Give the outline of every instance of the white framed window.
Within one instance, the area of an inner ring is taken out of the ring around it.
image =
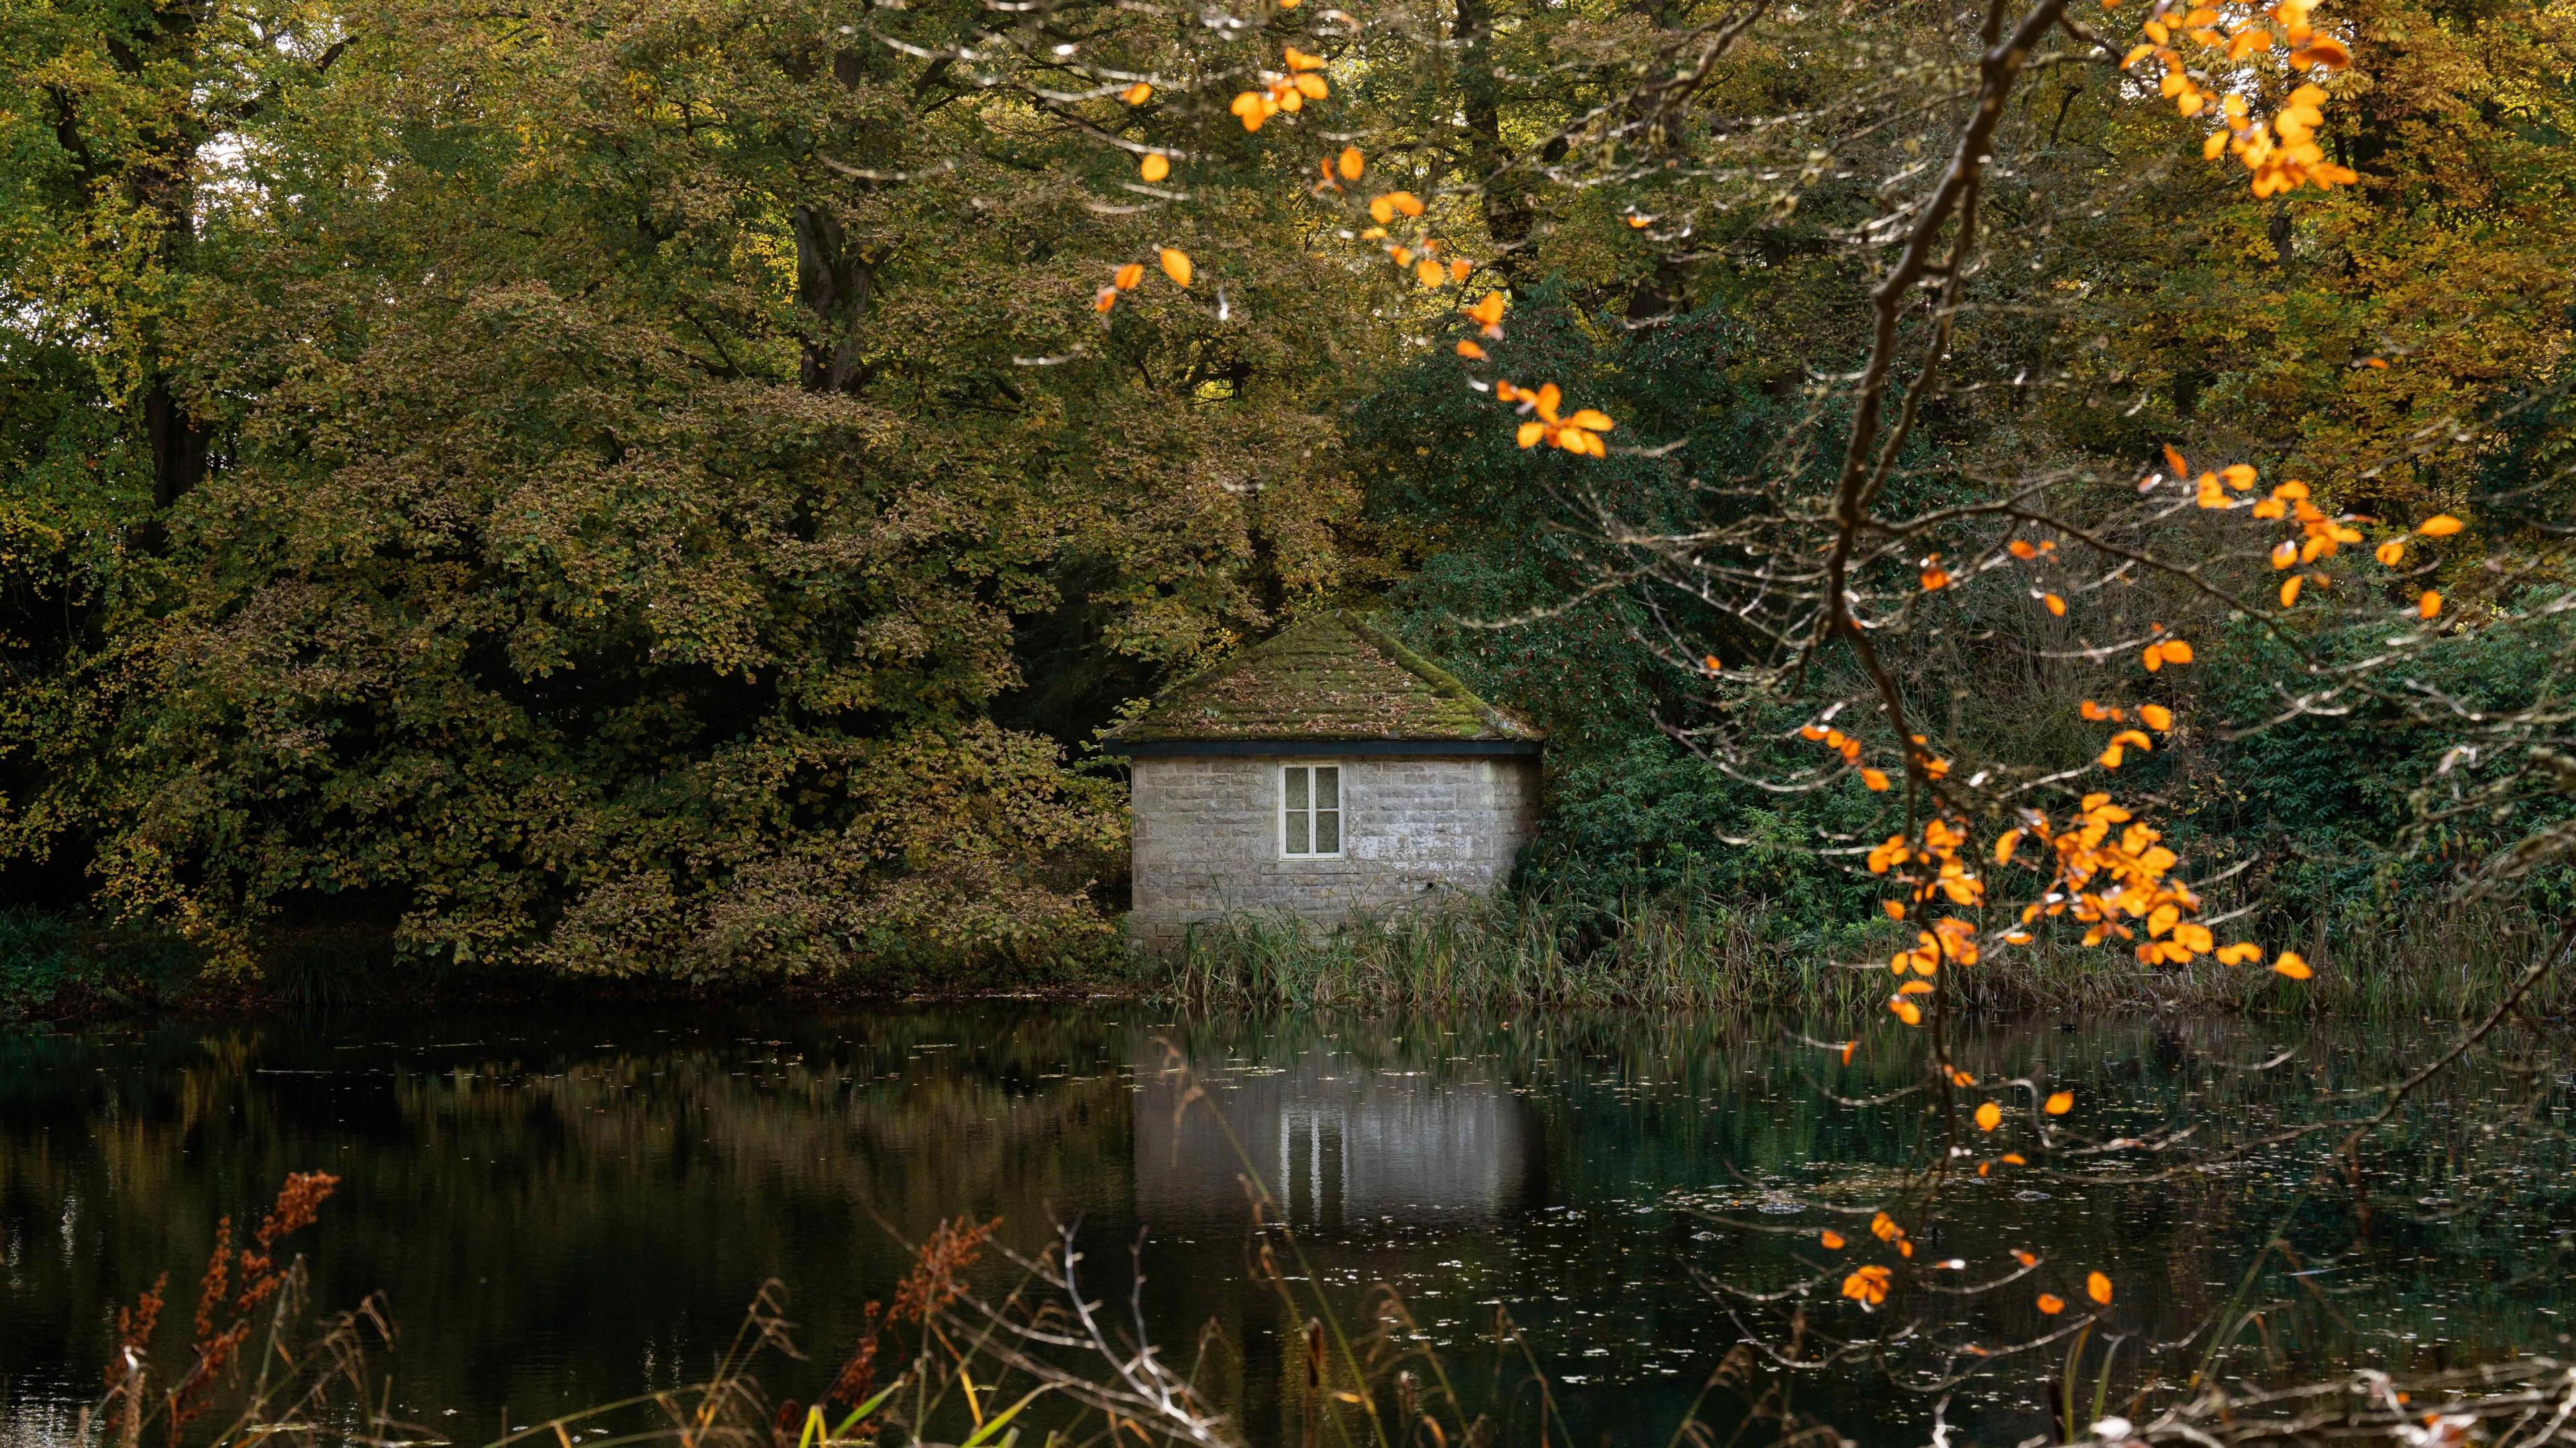
[[[1281,851],[1285,857],[1339,857],[1343,852],[1343,806],[1339,766],[1290,764],[1281,770]]]

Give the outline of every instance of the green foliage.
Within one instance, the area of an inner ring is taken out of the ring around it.
[[[1775,456],[1792,408],[1760,385],[1767,354],[1733,306],[1712,305],[1630,337],[1609,317],[1578,314],[1560,286],[1539,288],[1517,312],[1512,342],[1496,349],[1500,367],[1555,378],[1645,435],[1681,443],[1669,458],[1583,461],[1550,449],[1521,450],[1493,421],[1490,401],[1459,386],[1454,368],[1436,361],[1393,378],[1362,407],[1352,445],[1381,461],[1368,493],[1372,518],[1419,555],[1415,570],[1393,592],[1402,624],[1483,696],[1518,711],[1549,732],[1549,814],[1519,873],[1522,888],[1601,912],[1604,920],[1672,892],[1762,904],[1771,925],[1827,941],[1876,911],[1875,894],[1843,858],[1818,854],[1818,842],[1853,838],[1875,812],[1854,782],[1826,792],[1778,794],[1730,775],[1677,739],[1674,732],[1717,726],[1751,737],[1786,738],[1803,719],[1785,707],[1723,718],[1708,713],[1690,660],[1656,647],[1660,634],[1751,648],[1722,615],[1665,597],[1658,612],[1636,590],[1597,591],[1598,578],[1618,561],[1578,527],[1583,488],[1615,493],[1630,519],[1676,529],[1755,501],[1707,497],[1693,476],[1804,462]],[[1808,761],[1784,747],[1772,757],[1784,772]]]
[[[186,988],[200,966],[199,954],[166,933],[147,930],[104,930],[78,926],[57,916],[21,908],[0,909],[0,1024],[52,1020],[86,1014],[99,1009],[128,1010],[166,998]]]
[[[2533,828],[2568,816],[2567,800],[2537,800],[2511,823],[2474,813],[2427,825],[2424,813],[2465,797],[2510,760],[2452,753],[2457,735],[2445,724],[2456,714],[2497,713],[2543,701],[2555,687],[2555,662],[2576,639],[2564,617],[2541,609],[2520,624],[2474,630],[2387,681],[2383,696],[2332,714],[2285,713],[2278,681],[2294,669],[2284,646],[2246,625],[2224,638],[2204,678],[2201,699],[2240,736],[2211,746],[2178,818],[2179,837],[2215,857],[2252,857],[2256,876],[2241,888],[2285,921],[2305,926],[2381,919],[2460,881],[2458,869]],[[2369,656],[2384,629],[2369,628],[2308,640],[2331,665]],[[2572,884],[2563,871],[2550,871],[2528,885],[2531,902],[2542,909],[2564,908]]]

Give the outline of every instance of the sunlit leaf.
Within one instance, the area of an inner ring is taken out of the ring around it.
[[[1178,286],[1185,288],[1191,285],[1194,274],[1193,264],[1188,256],[1177,248],[1161,248],[1159,255],[1159,265],[1164,274]]]

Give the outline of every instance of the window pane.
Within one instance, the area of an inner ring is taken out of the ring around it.
[[[1338,810],[1318,810],[1314,816],[1315,828],[1315,854],[1338,854],[1341,849],[1340,828],[1341,816]]]
[[[1310,854],[1309,770],[1303,767],[1288,767],[1282,770],[1283,790],[1282,842],[1283,853],[1291,855]]]
[[[1308,769],[1301,767],[1291,767],[1284,770],[1286,808],[1291,811],[1302,811],[1308,807]]]
[[[1315,807],[1320,810],[1339,808],[1338,767],[1317,767],[1313,770]]]

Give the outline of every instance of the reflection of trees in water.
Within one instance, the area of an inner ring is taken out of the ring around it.
[[[1116,1034],[1075,1019],[907,1016],[844,1038],[823,1027],[759,1026],[769,1045],[742,1044],[721,1028],[604,1047],[597,1027],[511,1043],[492,1034],[472,1046],[347,1051],[286,1033],[217,1033],[142,1047],[13,1044],[0,1074],[0,1225],[17,1256],[17,1328],[0,1328],[9,1360],[86,1383],[107,1343],[88,1330],[168,1266],[190,1273],[219,1214],[244,1209],[289,1169],[324,1165],[346,1180],[316,1245],[317,1285],[325,1302],[384,1285],[406,1330],[397,1382],[472,1386],[475,1396],[528,1405],[630,1390],[649,1353],[658,1373],[687,1371],[652,1325],[682,1321],[699,1338],[728,1334],[748,1292],[769,1274],[788,1279],[818,1348],[854,1332],[859,1304],[897,1276],[904,1254],[876,1219],[913,1238],[945,1214],[999,1214],[1035,1243],[1051,1212],[1125,1199],[1128,1113]],[[68,1202],[77,1221],[77,1248],[46,1250]]]
[[[1804,1223],[1763,1213],[1781,1188],[1864,1202],[1913,1148],[1914,1115],[1850,1110],[1819,1094],[1828,1057],[1780,1025],[1615,1017],[1160,1022],[1049,1010],[890,1013],[843,1023],[709,1020],[695,1029],[448,1025],[407,1045],[256,1029],[0,1043],[0,1244],[11,1292],[0,1348],[13,1373],[91,1382],[107,1311],[169,1266],[188,1276],[219,1213],[249,1209],[291,1168],[325,1167],[345,1179],[315,1244],[323,1301],[388,1287],[406,1335],[391,1364],[404,1398],[497,1413],[606,1397],[705,1366],[674,1359],[728,1335],[751,1286],[774,1272],[790,1282],[802,1342],[829,1357],[900,1272],[903,1255],[873,1218],[916,1238],[941,1216],[1003,1214],[1007,1239],[1034,1246],[1052,1216],[1082,1214],[1099,1285],[1123,1292],[1132,1223],[1151,1221],[1147,1318],[1182,1353],[1211,1318],[1224,1335],[1209,1380],[1261,1440],[1295,1441],[1304,1427],[1294,1319],[1251,1283],[1232,1153],[1173,1126],[1159,1039],[1172,1041],[1238,1122],[1262,1171],[1290,1190],[1310,1258],[1334,1301],[1355,1315],[1371,1282],[1396,1284],[1473,1392],[1514,1380],[1476,1339],[1502,1300],[1572,1385],[1568,1408],[1586,1431],[1665,1432],[1734,1332],[1687,1275],[1695,1267],[1751,1284],[1785,1276],[1801,1239],[1739,1233],[1709,1219]],[[2410,1103],[2401,1128],[2365,1162],[2374,1211],[2367,1249],[2319,1277],[2267,1283],[2263,1351],[2276,1372],[2324,1370],[2356,1356],[2428,1364],[2555,1343],[2569,1268],[2571,1162],[2555,1132],[2491,1132],[2499,1100],[2563,1112],[2564,1066],[2520,1076],[2491,1054],[2442,1094]],[[2384,1078],[2385,1042],[2260,1022],[2138,1022],[2063,1033],[2047,1021],[1985,1033],[1960,1052],[1979,1076],[2029,1074],[2075,1086],[2120,1131],[2198,1119],[2243,1138],[2339,1106],[2335,1093]],[[2270,1163],[2138,1190],[1998,1180],[1931,1250],[1983,1260],[2024,1244],[2115,1267],[2134,1326],[2172,1332],[2218,1304],[2296,1166]],[[2008,1303],[1971,1305],[1968,1328],[1997,1342],[2026,1329]],[[2338,1250],[2350,1236],[2339,1206],[2323,1205],[2299,1250]],[[1834,1086],[1859,1095],[1903,1083],[1864,1055]],[[2293,1039],[2302,1055],[2269,1072],[2219,1068],[2263,1062]],[[1881,1392],[1860,1397],[1889,1415],[1921,1408]]]
[[[1851,1110],[1824,1097],[1820,1084],[1860,1097],[1909,1083],[1911,1068],[1822,1073],[1830,1059],[1776,1026],[1729,1030],[1703,1022],[1580,1017],[1498,1022],[1411,1020],[1362,1031],[1315,1022],[1286,1023],[1256,1054],[1224,1023],[1175,1028],[1171,1037],[1211,1075],[1248,1065],[1285,1084],[1320,1073],[1402,1075],[1511,1093],[1526,1111],[1524,1174],[1557,1206],[1517,1225],[1518,1251],[1462,1252],[1475,1301],[1503,1300],[1569,1371],[1649,1386],[1591,1394],[1590,1410],[1645,1431],[1667,1369],[1692,1389],[1732,1334],[1704,1296],[1681,1278],[1684,1263],[1754,1287],[1794,1279],[1799,1248],[1814,1258],[1812,1228],[1794,1237],[1733,1231],[1714,1217],[1785,1226],[1808,1218],[1765,1215],[1789,1193],[1860,1205],[1890,1189],[1926,1125],[1915,1112]],[[2413,1102],[2364,1164],[2374,1230],[2354,1253],[2347,1203],[2321,1203],[2298,1235],[2302,1278],[2275,1273],[2262,1284],[2261,1338],[2239,1368],[2285,1379],[2362,1363],[2427,1369],[2558,1343],[2570,1310],[2569,1160],[2555,1132],[2526,1153],[2471,1098],[2526,1100],[2534,1112],[2564,1111],[2564,1081],[2515,1072],[2508,1057],[2490,1051],[2443,1091]],[[2099,1133],[2137,1135],[2199,1122],[2205,1146],[2254,1141],[2281,1127],[2359,1108],[2348,1093],[2386,1081],[2397,1042],[2332,1028],[2224,1020],[2136,1020],[2071,1032],[2044,1021],[1982,1033],[1958,1054],[1981,1079],[2023,1074],[2076,1088],[2094,1108]],[[1990,1179],[1929,1245],[1936,1256],[1995,1262],[2017,1246],[2111,1267],[2122,1283],[2126,1326],[2147,1336],[2181,1336],[2219,1309],[2310,1158],[2282,1151],[2217,1174],[2125,1188],[2039,1179]],[[1356,1231],[1326,1215],[1306,1245],[1328,1280],[1439,1284],[1401,1232]],[[1963,1301],[1960,1335],[2000,1345],[2030,1333],[2028,1302]],[[1425,1303],[1425,1320],[1449,1316],[1451,1348],[1467,1349],[1483,1316]],[[1880,1392],[1853,1400],[1918,1419],[1925,1405]],[[1310,1103],[1271,1101],[1246,1085],[1265,1111],[1290,1122]],[[1658,1202],[1707,1212],[1637,1213]],[[2258,1071],[2292,1043],[2299,1054]]]

